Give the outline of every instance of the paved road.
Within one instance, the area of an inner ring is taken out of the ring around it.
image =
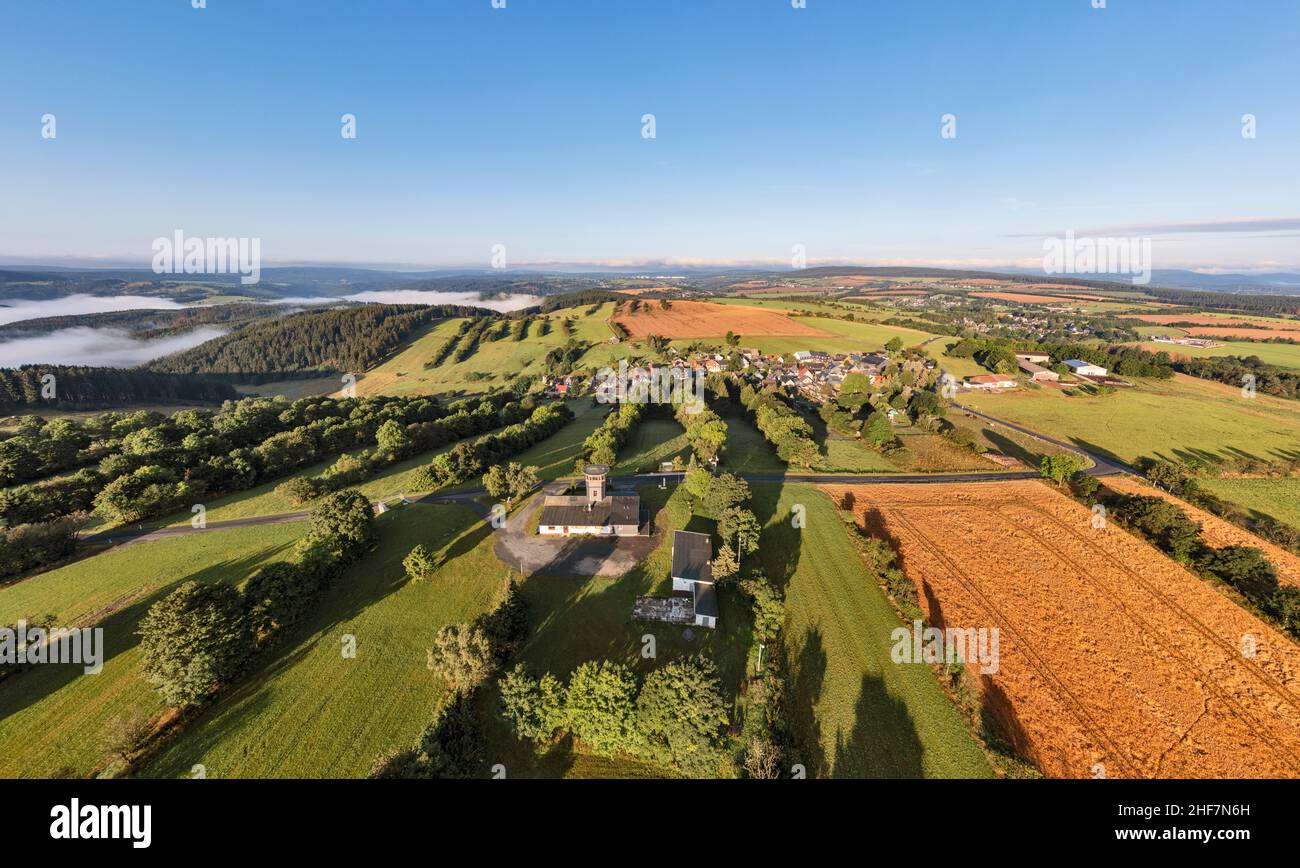
[[[873,475],[847,474],[740,474],[746,481],[761,483],[783,482],[829,484],[877,484],[972,483],[1032,479],[1040,476],[1036,470],[996,471],[954,474],[895,474]],[[84,536],[80,542],[88,544],[132,544],[211,530],[230,529],[306,520],[310,514],[307,510],[287,513],[210,522],[202,530],[188,525],[153,529],[140,527],[118,529]],[[955,408],[984,420],[1089,457],[1095,465],[1084,473],[1095,476],[1137,472],[1128,466],[1089,452],[1076,445],[1052,438],[955,403]],[[484,489],[468,489],[453,492],[424,494],[410,499],[418,503],[453,503],[468,507],[481,517],[489,515],[489,509],[477,500],[487,494]],[[686,474],[680,472],[639,474],[611,479],[612,486],[659,484],[663,481],[680,482]]]

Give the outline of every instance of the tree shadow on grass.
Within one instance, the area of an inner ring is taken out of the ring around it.
[[[795,514],[781,510],[782,483],[756,483],[751,486],[752,494],[751,508],[763,529],[759,549],[751,558],[758,557],[768,581],[784,592],[788,592],[790,583],[796,571],[802,555],[802,529],[794,527],[792,520]],[[810,486],[796,489],[802,497],[822,496]]]
[[[1046,453],[1034,453],[1019,443],[990,428],[983,428],[982,433],[985,438],[1002,453],[1016,459],[1030,467],[1038,467]]]
[[[847,734],[837,733],[834,761],[830,776],[840,778],[920,778],[924,776],[923,748],[915,729],[915,725],[905,703],[890,695],[880,677],[867,674],[862,677],[858,698],[854,705],[855,723]]]
[[[826,758],[821,736],[821,726],[817,711],[817,705],[821,699],[828,663],[820,628],[812,627],[802,637],[790,646],[786,664],[789,670],[785,674],[785,682],[790,685],[789,708],[791,729],[796,752],[795,761],[803,764],[809,777],[821,777],[826,771]]]

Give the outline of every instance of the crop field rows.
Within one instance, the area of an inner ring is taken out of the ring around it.
[[[1299,777],[1300,768],[1300,648],[1166,557],[1116,528],[1092,529],[1088,510],[1036,483],[1002,483],[957,489],[947,486],[879,486],[831,489],[871,532],[895,538],[931,623],[951,627],[997,627],[1001,634],[999,670],[982,676],[985,703],[1011,739],[1051,777]]]

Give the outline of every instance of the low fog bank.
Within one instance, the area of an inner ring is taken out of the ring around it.
[[[143,296],[97,296],[78,294],[55,299],[38,301],[21,299],[11,299],[0,302],[0,325],[31,319],[133,310],[175,310],[186,306],[169,299]]]
[[[57,364],[114,367],[135,367],[156,358],[190,348],[225,333],[222,329],[205,326],[186,333],[153,340],[143,340],[132,337],[128,331],[110,328],[73,327],[41,335],[21,338],[0,343],[0,367],[16,367],[26,364]]]

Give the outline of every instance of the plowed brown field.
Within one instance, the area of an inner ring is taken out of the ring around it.
[[[620,313],[613,319],[627,329],[632,338],[642,338],[651,334],[663,335],[672,339],[723,336],[728,330],[746,337],[779,335],[794,336],[825,336],[826,333],[791,319],[781,310],[689,301],[674,301],[667,310],[654,303],[634,313]]]
[[[1105,478],[1105,485],[1118,492],[1135,495],[1160,497],[1179,506],[1193,520],[1202,525],[1201,537],[1208,544],[1216,548],[1231,546],[1247,546],[1261,549],[1275,566],[1281,583],[1300,587],[1300,557],[1233,524],[1155,487],[1132,477],[1117,475]]]
[[[990,484],[825,486],[871,533],[895,539],[904,571],[918,586],[922,607],[935,626],[999,628],[1001,665],[995,674],[980,676],[984,702],[1016,746],[1053,777],[1300,777],[1300,647],[1152,548],[1116,527],[1092,528],[1090,510],[1034,481]]]

